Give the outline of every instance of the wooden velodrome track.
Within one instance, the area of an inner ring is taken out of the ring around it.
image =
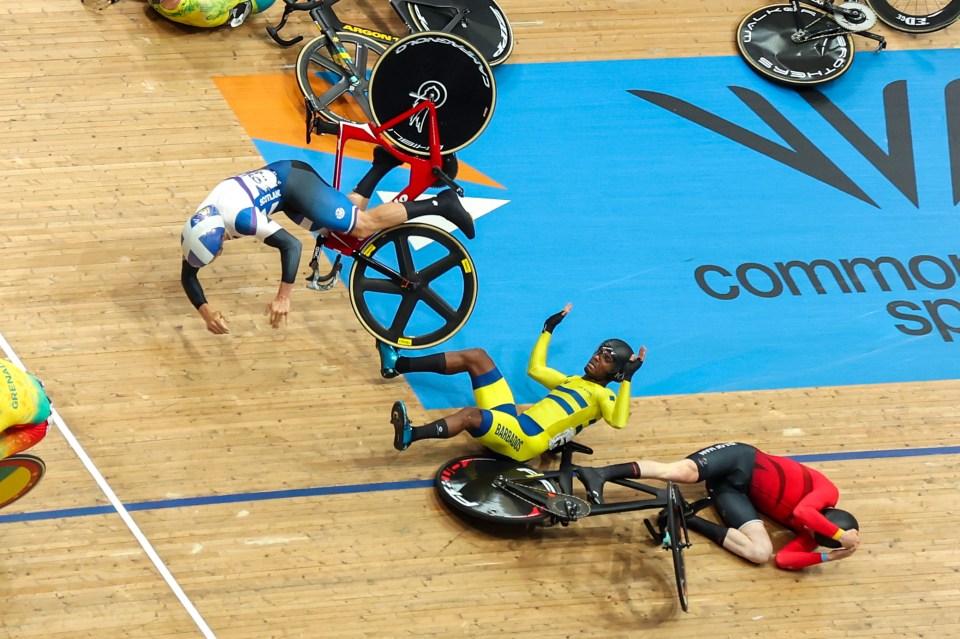
[[[74,0],[0,3],[0,119],[3,123],[0,181],[3,263],[0,332],[27,368],[44,380],[62,419],[122,504],[430,478],[441,462],[473,449],[466,438],[432,443],[401,455],[390,447],[389,406],[397,397],[406,400],[416,422],[428,416],[403,380],[381,380],[371,338],[359,327],[342,287],[317,299],[298,287],[289,325],[272,331],[261,312],[276,288],[276,254],[254,242],[237,243],[205,282],[209,295],[231,317],[232,336],[211,336],[180,291],[178,237],[185,215],[224,177],[258,165],[260,158],[211,77],[276,72],[293,63],[297,52],[272,46],[262,29],[278,17],[277,7],[236,30],[189,31],[162,20],[136,0],[124,0],[99,14]],[[960,457],[943,455],[816,463],[840,485],[844,503],[863,521],[864,546],[853,559],[796,573],[748,565],[698,538],[687,554],[692,609],[686,615],[678,610],[668,555],[650,545],[639,514],[588,520],[528,537],[498,538],[473,530],[447,513],[428,488],[130,509],[132,519],[169,574],[165,575],[108,499],[60,428],[32,451],[45,459],[49,473],[36,490],[0,515],[103,507],[80,515],[0,522],[0,636],[23,638],[156,638],[214,636],[233,639],[273,637],[810,637],[960,637]],[[950,382],[635,399],[630,427],[621,433],[598,427],[584,436],[601,464],[645,456],[668,459],[732,437],[784,454],[936,447],[957,444],[960,383]],[[734,55],[733,29],[755,0],[562,2],[502,0],[518,36],[512,62]],[[401,31],[386,2],[349,1],[341,6],[345,19]],[[960,26],[927,36],[907,37],[883,28],[892,49],[953,47],[960,44]]]

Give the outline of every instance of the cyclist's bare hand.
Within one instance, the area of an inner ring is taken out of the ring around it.
[[[828,561],[835,561],[851,556],[856,550],[856,546],[851,548],[843,548],[832,550],[827,553],[828,557]]]
[[[281,324],[286,321],[291,309],[291,303],[289,297],[278,296],[266,306],[266,313],[270,319],[271,326],[275,329],[279,328]]]
[[[852,551],[857,549],[860,543],[860,538],[858,530],[854,529],[845,530],[838,540],[843,548],[843,549]]]
[[[221,312],[211,310],[205,303],[200,309],[200,313],[206,324],[209,332],[220,335],[229,333],[228,322]]]

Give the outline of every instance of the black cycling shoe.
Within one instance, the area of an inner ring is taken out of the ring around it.
[[[469,239],[474,239],[476,234],[474,220],[470,213],[465,209],[456,193],[450,189],[445,189],[438,194],[435,199],[437,206],[436,214],[448,220],[458,227],[465,235]]]

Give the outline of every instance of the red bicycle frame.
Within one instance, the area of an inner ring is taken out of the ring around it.
[[[341,122],[338,137],[333,183],[333,187],[339,190],[340,186],[345,145],[348,141],[356,140],[379,145],[401,161],[410,166],[410,178],[408,184],[392,201],[406,202],[415,199],[433,185],[442,173],[442,159],[435,103],[425,100],[379,126]],[[423,110],[427,110],[429,157],[417,156],[400,151],[391,144],[383,133],[391,127]],[[359,238],[339,232],[330,232],[325,246],[349,257],[365,242],[367,238]]]

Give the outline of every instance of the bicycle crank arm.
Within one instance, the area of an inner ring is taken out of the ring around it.
[[[463,189],[454,179],[449,176],[438,167],[433,167],[432,172],[438,179],[454,191],[459,197],[463,197],[464,193]]]

